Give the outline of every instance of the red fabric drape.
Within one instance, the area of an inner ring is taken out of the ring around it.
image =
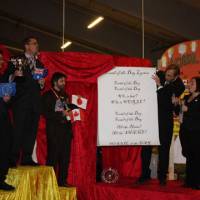
[[[73,132],[74,136],[72,141],[71,158],[69,172],[68,182],[80,186],[86,186],[95,183],[96,169],[96,147],[97,125],[97,77],[108,71],[116,66],[151,66],[151,62],[145,59],[131,58],[107,55],[103,55],[88,53],[82,53],[68,52],[62,53],[42,52],[39,57],[43,63],[49,70],[49,75],[46,81],[46,89],[48,89],[51,76],[55,71],[60,71],[64,73],[68,76],[67,83],[67,92],[69,95],[76,94],[80,95],[88,99],[88,106],[86,111],[84,112],[86,120],[83,122],[75,122],[73,126]],[[138,147],[107,147],[103,149],[103,159],[104,167],[112,167],[117,168],[121,176],[137,176],[140,172],[140,154],[139,156],[140,148]],[[38,161],[43,164],[45,163],[46,153],[45,121],[41,116],[37,140],[37,151]],[[84,195],[80,197],[83,199]]]
[[[3,74],[3,73],[5,70],[10,57],[10,54],[8,50],[4,45],[0,44],[0,51],[2,52],[3,56],[4,63],[3,64],[2,68],[0,68],[0,75]]]

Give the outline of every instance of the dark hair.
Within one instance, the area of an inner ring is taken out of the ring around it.
[[[24,46],[29,43],[31,39],[34,39],[38,41],[37,37],[33,36],[28,36],[30,37],[26,37],[23,41],[23,44]]]
[[[193,78],[196,82],[196,88],[195,92],[200,92],[200,77],[192,77],[191,81]]]
[[[180,75],[180,69],[178,65],[172,64],[168,66],[167,65],[166,71],[170,70],[174,70],[174,75],[176,76]]]
[[[3,52],[4,51],[0,50],[0,53],[3,57]]]
[[[58,80],[62,78],[66,78],[66,75],[60,72],[56,72],[52,75],[51,82],[51,86],[54,87],[54,83],[58,81]]]

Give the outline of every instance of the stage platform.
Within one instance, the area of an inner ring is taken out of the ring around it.
[[[10,169],[7,177],[6,182],[16,187],[16,190],[12,192],[8,192],[0,190],[0,200],[75,200],[77,199],[76,194],[76,188],[74,187],[70,188],[58,187],[55,174],[53,168],[51,167],[41,166],[39,167],[21,167]]]
[[[147,183],[143,185],[138,185],[134,184],[135,180],[128,178],[120,181],[119,183],[113,184],[98,183],[93,185],[84,185],[84,188],[79,188],[81,192],[79,196],[79,200],[200,200],[200,191],[190,189],[181,187],[182,182],[172,181],[168,181],[167,186],[160,186],[157,180],[152,180]],[[58,187],[54,171],[52,167],[39,166],[41,167],[21,167],[14,169],[10,169],[8,176],[6,181],[16,187],[16,190],[12,192],[5,192],[0,190],[0,200],[77,200],[77,193],[75,187],[70,188]]]
[[[167,186],[160,186],[157,180],[152,180],[149,182],[143,185],[134,185],[133,180],[127,179],[128,180],[124,180],[117,184],[109,184],[99,183],[94,186],[94,193],[93,191],[94,197],[90,199],[93,200],[200,200],[200,191],[185,188],[181,187],[182,183],[181,182],[173,181],[168,181]]]

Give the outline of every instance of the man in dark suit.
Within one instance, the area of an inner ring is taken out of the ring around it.
[[[173,64],[173,65],[168,66],[165,72],[159,71],[153,78],[157,85],[158,108],[159,130],[160,146],[158,147],[159,155],[158,176],[159,182],[160,180],[160,185],[166,185],[166,177],[168,172],[169,158],[169,153],[173,132],[173,120],[174,104],[176,104],[178,98],[184,91],[185,87],[182,81],[179,76],[180,75],[180,71],[179,67]],[[143,146],[141,155],[142,159],[142,173],[140,177],[137,182],[140,184],[145,182],[149,180],[151,172],[149,168],[151,159],[152,147],[150,146]]]
[[[11,138],[12,128],[8,112],[8,103],[10,99],[10,96],[6,95],[2,97],[0,97],[0,140],[0,191],[1,189],[6,190],[12,190],[15,188],[5,182],[6,176],[8,172],[9,166],[9,159],[11,143]],[[4,62],[3,57],[3,52],[0,51],[0,70]],[[0,84],[2,80],[2,77],[0,73],[0,75]]]
[[[66,76],[59,72],[55,72],[53,75],[51,80],[52,88],[43,95],[43,107],[44,115],[46,119],[47,146],[47,165],[52,166],[56,169],[58,166],[58,182],[59,186],[67,186],[67,175],[70,157],[71,142],[72,136],[72,128],[71,121],[67,120],[66,116],[66,112],[68,112],[73,109],[78,107],[72,104],[69,104],[67,95],[65,91],[65,82]]]
[[[4,79],[11,82],[13,81],[16,82],[16,96],[12,100],[13,117],[14,125],[13,142],[11,152],[11,166],[15,167],[19,157],[20,150],[22,150],[22,158],[21,165],[30,165],[34,166],[38,164],[32,160],[32,154],[36,137],[40,112],[41,102],[40,89],[44,87],[44,79],[36,80],[32,77],[34,73],[37,68],[43,68],[42,63],[38,60],[37,56],[39,47],[37,39],[34,37],[30,37],[24,40],[24,54],[15,57],[11,59],[9,63],[8,68],[4,75]]]

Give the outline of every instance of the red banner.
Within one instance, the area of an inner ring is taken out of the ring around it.
[[[189,41],[181,43],[171,47],[165,51],[165,52],[162,56],[160,62],[160,67],[165,68],[170,64],[177,64],[179,67],[180,65],[181,73],[181,78],[185,81],[187,82],[187,80],[195,76],[196,76],[200,75],[200,40],[195,40],[193,41]]]

